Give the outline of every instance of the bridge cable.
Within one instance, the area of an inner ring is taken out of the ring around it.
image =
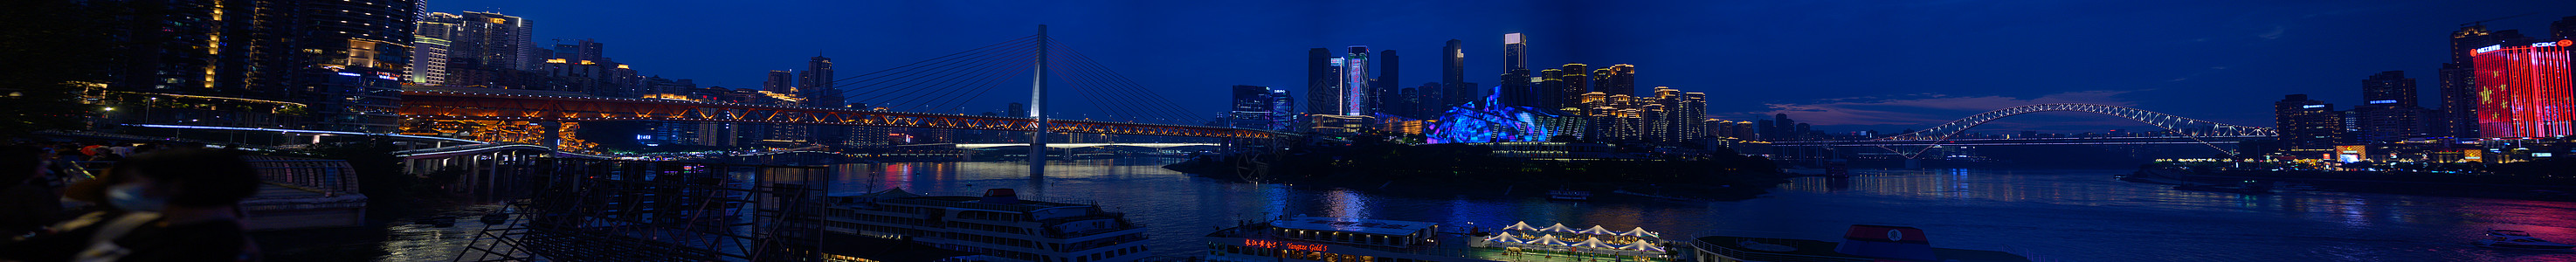
[[[987,77],[991,75],[998,74],[996,66],[1009,66],[1011,59],[987,58],[978,61],[969,68],[964,68],[933,78],[928,78],[929,82],[909,82],[904,88],[910,90],[888,100],[901,99],[901,102],[888,102],[894,108],[900,108],[906,106],[919,106],[915,102],[961,91],[953,80],[957,80],[962,76],[979,75]],[[1023,52],[1008,53],[1012,55],[1026,55],[1036,51],[1032,50]],[[920,92],[932,89],[941,89],[927,93]],[[973,82],[967,82],[964,84],[976,84]],[[948,88],[938,88],[943,86]]]
[[[1106,67],[1078,51],[1069,51],[1079,60],[1093,67],[1100,72],[1108,75],[1110,80],[1118,80],[1129,94],[1152,99],[1137,101],[1144,106],[1159,106],[1158,111],[1163,111],[1167,114],[1176,116],[1174,121],[1193,121],[1192,116],[1187,109],[1162,96],[1157,93],[1144,89],[1141,84],[1135,82],[1131,79],[1124,77],[1113,71],[1107,70]],[[1121,87],[1119,84],[1112,87]]]
[[[1116,104],[1125,102],[1114,99],[1103,99],[1098,96],[1095,91],[1087,91],[1083,89],[1097,89],[1097,80],[1087,77],[1082,77],[1082,74],[1062,74],[1056,76],[1060,79],[1064,79],[1073,84],[1069,85],[1077,88],[1076,94],[1082,97],[1096,109],[1109,114],[1110,117],[1119,117],[1128,118],[1130,123],[1137,118],[1136,112],[1123,107],[1115,106]]]
[[[960,61],[945,62],[936,66],[918,68],[900,73],[898,77],[875,82],[869,85],[880,87],[861,94],[859,96],[868,96],[867,100],[874,100],[897,92],[918,91],[911,88],[913,84],[927,77],[935,77],[936,75],[923,75],[927,74],[953,74],[967,71],[953,70],[948,69],[960,66],[971,66],[989,62],[992,59],[977,58]],[[992,52],[978,53],[975,57],[981,57]],[[845,97],[844,103],[858,96]]]
[[[1015,78],[1009,77],[1024,73],[1035,68],[1031,63],[1005,63],[1013,64],[979,77],[977,80],[971,80],[968,87],[975,89],[969,92],[964,88],[956,88],[957,92],[945,93],[933,96],[931,101],[925,101],[924,106],[937,105],[930,108],[934,110],[945,109],[952,113],[956,113],[956,109],[960,109],[966,103],[971,103],[983,94],[1000,86],[1000,80]],[[974,95],[959,95],[972,92]]]
[[[981,49],[959,57],[944,57],[933,64],[927,64],[927,67],[896,67],[896,69],[904,69],[904,72],[891,72],[855,82],[843,82],[839,89],[843,92],[850,90],[858,90],[858,87],[871,87],[871,90],[860,90],[857,95],[846,95],[839,103],[850,103],[850,98],[862,98],[865,94],[870,98],[880,98],[886,92],[899,92],[899,87],[881,87],[881,85],[894,85],[894,82],[913,82],[924,74],[938,74],[938,72],[948,72],[948,67],[961,67],[961,64],[973,64],[980,61],[973,57],[987,57],[992,54],[1009,49],[1018,49],[1018,46],[1029,46],[1037,41],[1013,41],[1000,49]]]
[[[920,71],[935,71],[940,73],[928,73],[931,75],[917,76],[908,76],[889,81],[901,80],[901,82],[879,86],[888,92],[874,93],[863,101],[876,100],[880,98],[897,99],[903,99],[903,97],[912,97],[928,88],[920,88],[924,85],[940,83],[936,79],[948,79],[960,74],[983,73],[990,73],[982,70],[998,63],[998,59],[980,58],[954,66],[947,66],[925,69]],[[922,80],[934,80],[926,83]]]
[[[1102,99],[1092,91],[1084,91],[1088,89],[1098,89],[1101,84],[1101,80],[1084,73],[1085,68],[1073,65],[1079,61],[1072,59],[1069,54],[1059,52],[1051,54],[1053,61],[1064,61],[1067,65],[1066,70],[1062,70],[1063,74],[1054,74],[1057,78],[1066,80],[1069,85],[1076,88],[1075,94],[1080,95],[1095,108],[1109,114],[1109,117],[1121,117],[1130,119],[1129,123],[1138,118],[1138,113],[1129,109],[1117,105],[1127,102],[1116,99]]]
[[[1035,38],[1035,34],[1016,39],[1000,42],[990,45],[949,54],[923,60],[900,66],[892,67],[835,80],[836,85],[832,86],[833,91],[845,91],[842,87],[846,87],[858,83],[865,82],[868,80],[856,81],[850,80],[899,69],[913,68],[912,66],[927,62],[938,61],[954,56],[971,53],[984,52],[991,50],[997,46],[1016,43]],[[834,95],[840,94],[837,92]]]
[[[1090,67],[1097,74],[1105,75],[1102,77],[1115,82],[1110,82],[1109,87],[1124,87],[1127,94],[1140,98],[1151,98],[1149,99],[1138,99],[1137,103],[1148,107],[1157,106],[1162,107],[1151,111],[1162,111],[1164,116],[1178,116],[1171,118],[1176,121],[1185,121],[1190,120],[1186,109],[1155,93],[1143,89],[1141,85],[1128,78],[1111,70],[1077,50],[1059,43],[1052,43],[1060,46],[1080,62],[1077,65]]]

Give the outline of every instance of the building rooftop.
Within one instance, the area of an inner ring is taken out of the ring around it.
[[[1403,221],[1325,217],[1296,217],[1269,222],[1272,226],[1281,228],[1334,231],[1386,235],[1404,235],[1411,234],[1436,225],[1438,223]]]

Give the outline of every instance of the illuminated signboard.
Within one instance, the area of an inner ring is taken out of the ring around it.
[[[2530,45],[2533,47],[2551,47],[2562,46],[2557,42],[2541,42],[2539,43],[2534,43]]]
[[[1324,245],[1318,244],[1307,244],[1289,243],[1267,240],[1249,239],[1245,239],[1243,245],[1250,247],[1256,247],[1305,251],[1322,252],[1326,252],[1328,248]]]
[[[2483,53],[2495,51],[2500,50],[2501,45],[2491,45],[2493,46],[2484,47],[2473,50],[2473,53]]]
[[[2537,152],[2535,153],[2531,153],[2532,158],[2533,157],[2552,157],[2554,153],[2541,152]]]
[[[2309,108],[2322,108],[2327,106],[2325,105],[2305,105],[2301,107],[2304,109]]]
[[[1504,43],[1509,44],[1522,44],[1523,42],[1522,33],[1510,33],[1505,35]]]
[[[2375,100],[2367,102],[2370,104],[2382,104],[2395,103],[2398,101],[2396,100]]]

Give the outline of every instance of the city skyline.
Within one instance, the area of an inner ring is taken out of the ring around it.
[[[1446,39],[1464,40],[1467,82],[1483,83],[1502,73],[1500,33],[1530,33],[1530,64],[1635,64],[1643,71],[1638,83],[1712,93],[1711,114],[1734,121],[1783,111],[1836,131],[1895,130],[1923,126],[1990,109],[2042,102],[2085,102],[2132,106],[2222,122],[2261,125],[2270,116],[2260,110],[2278,94],[2306,93],[2325,101],[2358,105],[2359,93],[2349,91],[2350,79],[2392,69],[2429,77],[2446,58],[2437,51],[2457,24],[2515,14],[2504,10],[2572,5],[2541,1],[2436,4],[2393,1],[2359,3],[2045,4],[2021,8],[2010,2],[1965,2],[1911,6],[1815,4],[1611,4],[1541,8],[1546,3],[1407,3],[1344,14],[1305,3],[1070,6],[1063,4],[999,5],[892,3],[905,13],[851,21],[797,17],[804,9],[723,6],[703,13],[743,12],[789,14],[665,25],[660,21],[594,18],[628,12],[571,12],[586,9],[646,11],[645,7],[431,0],[431,11],[475,10],[484,6],[538,22],[537,39],[599,39],[622,48],[620,58],[652,76],[697,79],[702,86],[757,88],[759,71],[794,68],[817,51],[857,70],[872,70],[1021,35],[1033,24],[1052,24],[1062,42],[1079,47],[1152,46],[1154,54],[1100,58],[1103,63],[1120,65],[1146,85],[1185,97],[1221,97],[1230,85],[1300,86],[1298,49],[1368,44],[1378,50],[1439,50]],[[1873,62],[1853,70],[1887,72],[1882,78],[1823,77],[1792,71],[1830,63],[1787,58],[1799,46],[1851,50],[1841,55]],[[1994,130],[2080,131],[2141,126],[2123,120],[2080,115],[2037,115],[2028,120],[1997,122]],[[744,26],[685,38],[712,40],[683,49],[704,54],[670,58],[668,34],[640,34],[632,28],[706,28]],[[804,25],[845,29],[854,33],[790,38],[735,36],[768,31],[771,20],[798,20]],[[2029,77],[1992,77],[1997,68],[2022,62],[2057,64],[2133,63],[2137,69],[2113,71],[2047,67],[2014,70]],[[2486,23],[2491,28],[2541,32],[2562,14],[2546,13]],[[1726,14],[1669,21],[1638,23],[1658,13],[1684,11]],[[935,27],[906,27],[867,22],[903,18],[948,22]],[[1437,79],[1440,63],[1411,63],[1416,81]],[[1767,35],[1814,32],[1806,41],[1745,41]],[[1360,13],[1441,10],[1429,17],[1385,17]],[[1223,102],[1183,101],[1191,111],[1223,111]],[[1711,34],[1642,39],[1679,29],[1706,29]],[[2139,50],[2086,56],[2052,56],[2077,50]],[[1572,30],[1580,24],[1639,24],[1602,30]],[[1116,19],[1116,15],[1163,12],[1177,17]],[[2112,13],[2090,17],[2056,14],[2068,9]],[[1184,19],[1225,14],[1256,14],[1238,19]],[[2195,97],[2220,90],[2246,92],[2242,96]],[[1926,67],[1942,62],[1966,62],[1985,66]],[[1067,113],[1084,111],[1087,105],[1064,104]],[[1801,93],[1816,87],[1853,92]],[[1161,21],[1231,21],[1180,25]],[[2083,123],[2079,127],[2037,125],[2032,123]],[[1999,54],[2043,54],[2009,60]],[[1863,21],[1827,21],[1859,14]],[[2025,14],[2026,18],[1966,18]],[[820,44],[843,38],[854,44]],[[2383,45],[2334,44],[2352,42],[2388,43]],[[1722,48],[1693,48],[1694,42]]]

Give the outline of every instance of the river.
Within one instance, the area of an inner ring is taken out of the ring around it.
[[[2576,203],[2333,192],[2293,192],[2264,196],[2170,190],[2166,186],[2115,181],[2111,176],[2128,170],[2003,170],[1999,169],[1855,170],[1857,176],[1839,184],[1819,177],[1798,178],[1762,198],[1730,202],[1563,202],[1537,198],[1384,196],[1355,190],[1221,182],[1162,169],[1165,159],[1064,160],[1049,167],[1050,176],[1027,178],[1025,164],[1002,162],[845,164],[839,166],[831,194],[846,195],[897,187],[931,195],[976,195],[989,188],[1014,188],[1027,199],[1074,203],[1096,203],[1149,227],[1150,246],[1156,255],[1189,256],[1202,252],[1197,236],[1234,221],[1282,215],[1336,216],[1438,222],[1455,227],[1498,227],[1520,221],[1581,227],[1596,225],[1621,230],[1640,226],[1676,239],[1715,234],[1834,240],[1852,223],[1922,227],[1935,247],[1993,250],[2010,249],[2060,261],[2576,261],[2576,253],[2490,250],[2467,245],[2488,228],[2525,230],[2545,239],[2576,242]],[[445,260],[481,226],[465,218],[456,227],[392,226],[380,261]]]

